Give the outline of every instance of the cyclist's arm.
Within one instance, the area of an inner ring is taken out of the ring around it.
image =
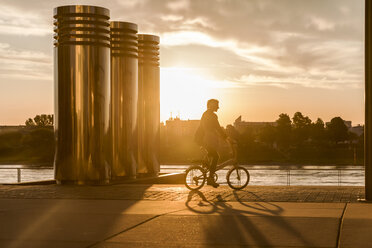
[[[227,135],[226,134],[220,125],[218,119],[217,115],[216,114],[214,120],[213,125],[215,129],[224,140],[228,139],[227,138]]]

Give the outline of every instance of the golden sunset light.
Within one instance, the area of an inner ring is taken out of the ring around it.
[[[160,77],[161,83],[161,120],[164,121],[168,119],[172,113],[173,117],[179,116],[184,119],[199,119],[203,112],[204,112],[201,106],[205,106],[208,99],[221,96],[220,90],[234,87],[234,83],[228,82],[213,81],[207,78],[207,75],[203,75],[202,71],[201,71],[196,68],[191,68],[172,67],[168,68],[162,68]]]
[[[0,247],[156,247],[371,247],[372,203],[372,0],[33,0],[0,0]]]
[[[102,2],[97,0],[64,1],[63,4],[78,4],[103,5],[111,10],[111,19],[137,22],[141,33],[152,33],[160,36],[161,98],[161,121],[165,121],[172,115],[187,119],[199,119],[207,100],[213,96],[221,101],[220,119],[223,125],[231,123],[241,114],[245,120],[258,121],[274,121],[282,111],[291,115],[300,110],[313,118],[320,117],[326,121],[337,115],[358,124],[363,124],[363,1],[227,1],[147,1],[143,0]],[[26,118],[38,113],[53,113],[53,84],[52,34],[50,10],[61,3],[57,1],[37,1],[29,4],[22,1],[5,0],[0,9],[0,80],[0,102],[3,107],[8,102],[12,109],[0,107],[0,125],[23,124]],[[21,91],[28,88],[27,94]],[[42,92],[44,97],[37,96]]]

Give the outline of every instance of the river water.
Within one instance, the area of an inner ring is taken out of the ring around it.
[[[364,167],[360,166],[296,166],[262,165],[244,166],[249,170],[250,176],[250,185],[308,185],[341,186],[364,186]],[[32,167],[23,165],[0,165],[0,183],[17,183],[17,168],[20,168],[21,182],[27,182],[45,180],[49,180],[54,178],[54,172],[52,167],[47,168],[45,167],[41,168],[37,166]],[[188,165],[161,165],[161,173],[166,173],[183,172],[187,169]],[[228,167],[217,172],[218,176],[218,182],[222,184],[226,184],[226,174],[228,170]]]

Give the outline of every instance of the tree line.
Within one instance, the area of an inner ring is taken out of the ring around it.
[[[21,126],[14,130],[4,131],[0,132],[0,163],[7,164],[24,164],[47,165],[51,165],[53,164],[55,144],[54,145],[53,115],[47,115],[43,114],[41,115],[37,115],[33,118],[28,118],[25,122],[25,127]]]
[[[54,117],[53,115],[41,114],[42,115],[37,115],[32,119],[33,118],[29,118],[25,121],[25,125],[28,127],[44,127],[53,126],[54,121]]]
[[[336,144],[342,142],[350,143],[358,140],[359,137],[354,133],[348,131],[348,128],[341,117],[333,117],[330,122],[326,124],[319,118],[313,123],[308,116],[304,116],[301,112],[296,112],[292,118],[292,121],[289,115],[284,113],[280,114],[274,125],[267,124],[253,134],[254,130],[247,127],[243,134],[243,137],[239,136],[235,137],[239,139],[243,138],[248,139],[253,139],[271,146],[276,145],[280,149],[285,149],[291,146],[300,146],[306,143],[310,143],[314,145],[318,145],[324,143],[331,143]],[[233,126],[229,125],[227,128],[227,132],[233,132],[229,135],[235,135]]]
[[[364,140],[364,135],[359,136],[350,132],[341,117],[333,117],[329,123],[325,123],[319,118],[313,122],[309,117],[305,116],[300,112],[296,112],[291,119],[286,113],[280,114],[274,125],[269,124],[258,127],[248,127],[238,131],[233,125],[228,125],[225,130],[227,134],[238,142],[238,158],[240,163],[247,164],[363,164]],[[53,164],[54,150],[53,115],[38,115],[25,121],[26,127],[20,128],[16,131],[0,132],[0,163],[48,164]],[[195,143],[193,135],[183,136],[170,136],[164,137],[164,131],[161,136],[160,155],[160,162],[164,164],[172,164],[176,163],[189,164],[191,160],[199,158],[202,154],[199,148]],[[219,152],[222,160],[229,158],[229,149],[225,143],[220,142],[221,146]]]
[[[248,126],[238,131],[233,125],[228,125],[225,130],[227,134],[238,142],[238,158],[240,163],[253,164],[363,164],[363,135],[359,136],[354,133],[348,131],[348,128],[341,117],[334,117],[328,124],[319,118],[313,122],[309,117],[304,115],[300,112],[296,112],[291,119],[287,113],[281,113],[274,124],[268,124],[258,127]],[[193,142],[193,137],[167,137],[167,140],[161,140],[161,159],[163,163],[188,163],[189,158],[201,156],[199,149]],[[219,151],[223,160],[228,157],[228,153],[226,145],[222,145]]]

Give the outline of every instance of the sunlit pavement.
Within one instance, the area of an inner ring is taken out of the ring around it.
[[[217,189],[207,186],[200,191],[191,192],[181,185],[123,185],[101,186],[60,186],[56,185],[34,186],[8,186],[2,185],[0,189],[0,247],[243,247],[371,247],[370,234],[372,227],[372,204],[356,202],[359,197],[363,197],[364,191],[363,187],[348,187],[248,186],[244,191],[234,191],[224,185]]]
[[[136,185],[132,184],[122,185],[98,186],[78,186],[44,185],[22,186],[0,185],[0,198],[15,198],[19,199],[23,198],[62,199],[115,199],[138,200],[157,200],[186,201],[190,195],[190,191],[184,186],[180,184],[168,185],[170,184],[162,185],[158,184],[152,185]],[[223,185],[216,189],[210,186],[205,186],[199,191],[209,200],[240,201],[263,201],[286,202],[357,202],[358,199],[364,197],[364,187],[354,186],[344,186],[340,187],[336,186],[248,186],[243,190],[239,191],[235,191]]]

